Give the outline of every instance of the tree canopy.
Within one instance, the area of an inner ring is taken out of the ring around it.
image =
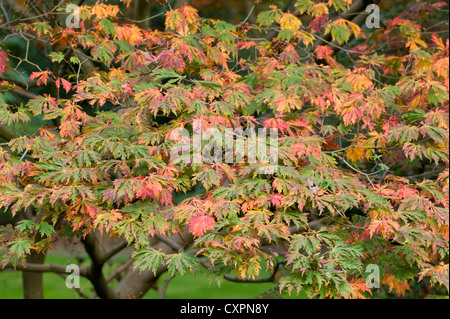
[[[43,256],[60,238],[80,238],[92,264],[80,270],[101,298],[140,298],[162,274],[195,273],[212,281],[272,282],[276,292],[304,293],[311,298],[369,298],[394,293],[399,297],[414,294],[414,287],[423,285],[421,297],[448,294],[449,218],[449,76],[448,3],[431,1],[377,1],[366,11],[371,1],[334,0],[260,1],[230,1],[234,16],[215,12],[224,2],[203,0],[162,2],[154,6],[144,1],[80,1],[71,7],[64,1],[3,1],[0,12],[0,232],[1,266],[6,269],[65,273],[65,267],[33,261],[30,256]],[[108,281],[102,269],[105,262],[127,246],[133,247],[130,261],[116,271],[120,275]],[[258,129],[275,135],[258,138],[258,157],[249,156]],[[370,287],[371,266],[379,270],[379,288]],[[104,250],[99,237],[115,237],[117,245]],[[236,147],[224,148],[227,141]],[[262,277],[262,269],[272,273]]]

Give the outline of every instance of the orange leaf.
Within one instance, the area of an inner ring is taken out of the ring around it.
[[[386,274],[385,275],[381,280],[381,284],[387,285],[389,288],[389,292],[391,292],[394,288],[398,296],[405,295],[405,292],[410,289],[408,282],[407,283],[407,280],[400,281],[402,280],[397,280],[394,275]]]

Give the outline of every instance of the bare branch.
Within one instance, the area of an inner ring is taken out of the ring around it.
[[[12,269],[17,270],[33,272],[50,272],[62,274],[67,274],[66,270],[66,266],[51,264],[38,264],[28,263],[25,265],[17,265],[15,266],[11,264],[7,264],[2,270]],[[80,270],[80,276],[87,277],[88,275],[88,268],[86,267],[81,267]]]
[[[172,275],[170,276],[165,280],[161,290],[160,297],[160,299],[164,299],[165,295],[168,285],[170,282],[170,281],[176,276]]]

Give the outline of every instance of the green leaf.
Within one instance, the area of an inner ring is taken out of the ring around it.
[[[30,230],[30,231],[34,229],[35,224],[33,221],[26,219],[19,221],[16,226],[16,228],[20,230],[21,233],[26,232],[24,231]]]
[[[71,57],[70,57],[69,61],[71,62],[69,63],[75,64],[79,64],[80,62],[80,61],[77,57],[73,56]]]
[[[175,253],[177,254],[172,254],[168,256],[166,260],[168,267],[169,274],[172,276],[178,272],[182,275],[187,271],[193,272],[196,268],[200,266],[200,263],[196,257],[190,254],[184,253]]]
[[[105,32],[105,33],[114,37],[116,34],[115,25],[108,19],[104,18],[100,20],[100,25]]]
[[[282,14],[280,10],[274,7],[273,6],[272,10],[264,11],[260,12],[257,17],[257,23],[262,26],[269,26],[276,22],[277,23],[280,21]]]
[[[42,236],[51,237],[51,236],[55,231],[54,227],[48,223],[44,221],[42,221],[42,222],[36,225],[36,227]]]
[[[58,63],[62,61],[64,58],[64,54],[61,52],[50,52],[49,55],[50,59],[51,57],[52,62],[58,62]]]
[[[11,242],[12,244],[10,248],[10,252],[15,255],[19,258],[24,257],[25,255],[30,253],[31,245],[31,240],[28,238],[20,238],[16,239]]]
[[[311,10],[314,4],[314,2],[310,0],[297,0],[295,4],[295,7],[299,10],[300,14],[302,14],[306,12],[309,14],[311,13]]]
[[[165,254],[163,253],[161,248],[157,250],[153,248],[146,248],[148,249],[137,250],[131,254],[135,261],[135,268],[139,268],[140,271],[145,271],[143,270],[151,269],[154,275],[156,276],[156,272],[160,265],[165,265]]]
[[[331,32],[332,38],[334,40],[340,45],[349,40],[350,36],[350,30],[345,26],[336,23],[332,23],[327,26],[325,31],[325,35]]]

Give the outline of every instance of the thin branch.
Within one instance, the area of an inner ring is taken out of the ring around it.
[[[182,246],[178,244],[166,237],[163,237],[156,235],[155,236],[157,239],[165,244],[175,251],[179,252],[183,250],[183,248]]]
[[[82,292],[81,289],[75,286],[71,288],[74,289],[80,297],[84,298],[85,299],[91,299],[91,298]],[[62,274],[58,274],[61,278],[66,279],[66,277]]]
[[[170,282],[175,276],[176,275],[172,275],[168,277],[167,276],[166,280],[165,280],[161,290],[160,297],[158,298],[163,299],[164,299],[168,285]]]
[[[38,264],[28,263],[25,265],[17,265],[15,266],[11,264],[8,264],[1,270],[10,269],[33,272],[50,272],[62,274],[67,274],[66,267],[66,266],[51,264]],[[87,267],[80,267],[80,273],[79,271],[80,276],[87,277],[89,272]]]
[[[255,4],[253,4],[247,16],[241,23],[243,24],[247,22],[247,21],[250,17],[255,7]]]
[[[376,187],[375,186],[370,178],[370,175],[366,173],[361,171],[358,169],[354,167],[350,164],[342,157],[338,156],[338,158],[342,160],[346,165],[356,172],[365,176],[369,182],[372,186],[372,187]]]
[[[123,241],[123,242],[118,244],[105,253],[104,253],[102,257],[102,261],[105,262],[115,255],[116,254],[128,246],[128,242],[127,241]]]
[[[106,280],[107,283],[111,282],[112,280],[116,278],[132,264],[134,260],[131,257],[129,260],[117,268]]]

